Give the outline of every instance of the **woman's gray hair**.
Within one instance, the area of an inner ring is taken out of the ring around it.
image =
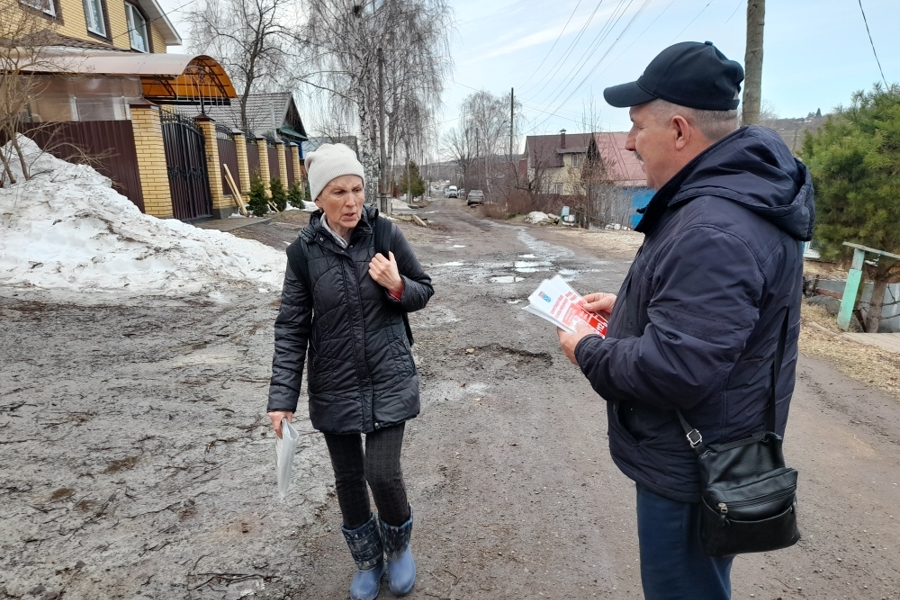
[[[659,123],[666,121],[677,115],[682,116],[695,127],[711,142],[715,142],[725,137],[739,128],[738,110],[721,111],[696,109],[682,106],[660,99],[655,99],[649,103],[652,112]]]

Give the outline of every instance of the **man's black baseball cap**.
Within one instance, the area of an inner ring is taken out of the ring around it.
[[[744,77],[743,67],[737,62],[729,59],[710,42],[680,42],[665,49],[653,59],[637,81],[606,88],[603,96],[612,107],[629,107],[660,99],[682,106],[704,110],[735,110],[740,102],[738,97]]]

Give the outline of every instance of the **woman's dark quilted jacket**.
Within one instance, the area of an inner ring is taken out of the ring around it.
[[[275,350],[267,411],[295,411],[299,396],[305,356],[308,364],[309,413],[313,426],[320,431],[334,434],[369,433],[376,429],[401,423],[416,416],[420,408],[418,379],[402,317],[403,313],[423,309],[434,292],[430,277],[424,272],[398,227],[393,224],[391,248],[404,281],[404,288],[399,302],[369,276],[368,269],[375,252],[372,225],[377,217],[377,208],[365,206],[361,220],[352,233],[348,248],[342,249],[323,227],[320,212],[314,214],[295,242],[287,250],[288,259],[280,310],[275,325]],[[298,263],[307,259],[310,285],[306,282]]]

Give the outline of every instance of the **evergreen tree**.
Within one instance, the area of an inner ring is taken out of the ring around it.
[[[404,169],[398,187],[400,193],[407,193],[411,183],[412,193],[410,199],[424,194],[425,188],[425,184],[420,175],[418,166],[415,161],[409,161],[408,169]]]
[[[861,91],[854,94],[850,106],[836,111],[816,135],[807,134],[804,140],[802,156],[813,176],[817,208],[815,238],[824,259],[850,258],[852,250],[842,245],[844,240],[900,255],[900,120],[900,86],[895,84],[885,88],[877,83],[869,93]],[[875,265],[865,265],[866,275],[874,284],[872,302],[867,318],[866,331],[876,332],[881,318],[883,300],[888,280],[900,274],[900,262],[881,257]]]
[[[304,186],[299,182],[295,182],[290,188],[287,193],[287,199],[289,204],[294,208],[303,209],[305,206],[305,201],[307,196],[307,192]]]
[[[250,177],[250,183],[249,200],[247,206],[254,216],[261,217],[265,215],[269,212],[268,202],[268,198],[265,187],[265,183],[258,171],[254,171]]]
[[[288,197],[288,193],[283,184],[280,178],[273,178],[270,182],[270,199],[277,209],[279,211],[284,211],[287,205]]]

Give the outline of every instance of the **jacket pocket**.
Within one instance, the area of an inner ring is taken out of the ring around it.
[[[396,367],[396,371],[400,379],[404,379],[412,376],[416,374],[416,370],[411,351],[404,327],[401,322],[398,333],[398,325],[394,325],[390,328],[391,342],[391,353]]]

